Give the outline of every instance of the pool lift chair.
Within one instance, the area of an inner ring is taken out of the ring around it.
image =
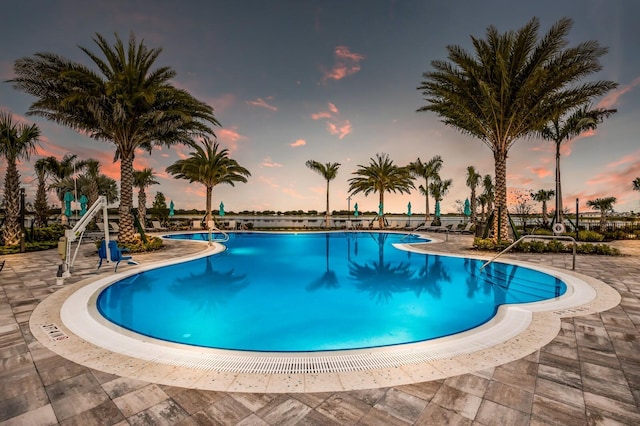
[[[111,261],[116,263],[114,270],[114,272],[117,272],[117,267],[121,261],[127,261],[128,264],[137,265],[138,263],[132,260],[132,256],[122,254],[128,250],[126,249],[122,249],[117,245],[117,241],[113,240],[108,241],[103,240],[98,251],[99,256],[100,260],[98,266],[98,270],[102,265],[103,260],[107,259],[107,254],[108,252]]]
[[[108,213],[107,209],[108,203],[105,196],[100,196],[96,201],[78,221],[72,229],[67,229],[64,236],[59,239],[58,246],[58,252],[63,262],[59,265],[56,277],[56,283],[62,286],[64,278],[70,277],[86,228],[86,227],[101,210],[103,214],[104,243],[108,248],[109,240],[109,230]],[[105,257],[101,260],[112,261],[110,250],[106,250]],[[77,241],[77,245],[72,258],[71,254],[71,245]]]

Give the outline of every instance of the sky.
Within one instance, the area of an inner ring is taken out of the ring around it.
[[[425,104],[417,88],[433,60],[447,59],[446,45],[458,45],[472,52],[471,36],[483,38],[491,24],[501,32],[519,29],[535,16],[541,20],[541,35],[563,16],[575,21],[569,36],[570,45],[594,39],[610,50],[601,60],[604,69],[591,78],[617,81],[619,87],[593,104],[619,110],[590,134],[584,134],[563,145],[561,165],[564,204],[574,209],[576,197],[584,211],[586,200],[615,195],[615,211],[640,211],[640,193],[631,189],[631,181],[640,175],[640,26],[640,2],[636,0],[541,0],[521,3],[508,0],[461,1],[391,0],[320,1],[202,0],[149,0],[73,1],[23,0],[3,3],[3,24],[0,31],[0,110],[10,111],[18,121],[37,124],[43,133],[37,155],[19,165],[28,201],[35,196],[36,181],[32,163],[42,156],[72,154],[100,159],[104,173],[118,180],[120,163],[113,163],[114,145],[98,141],[39,117],[25,115],[34,98],[13,88],[6,80],[13,78],[14,60],[41,52],[51,52],[94,67],[79,45],[97,53],[93,38],[97,32],[113,43],[115,33],[127,41],[131,33],[151,48],[163,48],[156,66],[168,66],[177,72],[171,83],[212,106],[222,127],[214,129],[221,146],[252,174],[247,183],[214,187],[213,208],[223,201],[227,211],[260,210],[325,210],[326,181],[304,165],[307,160],[341,163],[338,174],[330,185],[330,210],[343,210],[358,203],[360,211],[378,211],[378,194],[355,194],[349,202],[348,181],[360,165],[366,166],[377,153],[386,153],[399,166],[440,155],[443,160],[442,179],[453,179],[453,186],[442,202],[442,212],[455,212],[455,202],[470,197],[465,183],[467,166],[473,165],[482,174],[494,174],[493,154],[485,144],[444,125],[436,114],[415,111]],[[554,143],[533,138],[517,141],[508,154],[507,183],[511,192],[528,192],[554,188]],[[204,186],[174,179],[164,171],[167,166],[189,154],[189,147],[175,146],[136,154],[134,168],[153,167],[160,184],[148,188],[148,204],[159,190],[180,209],[205,208]],[[416,189],[409,194],[385,194],[385,212],[404,213],[410,201],[413,213],[425,212],[425,199]],[[7,164],[1,163],[0,172],[2,182]]]

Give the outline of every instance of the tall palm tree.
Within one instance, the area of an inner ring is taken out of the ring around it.
[[[152,185],[159,184],[159,183],[155,178],[154,172],[152,168],[145,168],[141,170],[134,170],[133,174],[134,180],[134,186],[138,188],[138,217],[142,227],[146,226],[146,188]]]
[[[429,180],[437,178],[443,164],[442,156],[436,155],[426,162],[424,164],[418,157],[416,161],[409,164],[408,168],[412,176],[416,178],[423,178],[425,181],[423,188],[429,188]],[[426,202],[425,215],[425,223],[429,223],[430,219],[429,192],[425,191],[424,193]]]
[[[474,166],[468,166],[467,169],[466,181],[466,185],[470,188],[471,192],[470,199],[470,206],[471,214],[470,219],[471,223],[475,223],[476,217],[476,202],[477,204],[476,190],[477,186],[481,183],[482,175],[477,172]]]
[[[5,245],[15,245],[19,243],[23,224],[19,223],[20,205],[20,175],[17,169],[17,162],[21,159],[28,160],[31,154],[35,153],[41,133],[36,125],[19,124],[13,121],[13,115],[9,112],[0,111],[0,157],[6,160],[6,170],[4,188],[5,221],[2,235]]]
[[[607,213],[613,210],[613,204],[617,201],[616,197],[605,197],[603,198],[598,198],[594,200],[588,200],[586,204],[593,209],[601,211],[600,226],[601,230],[604,230],[605,224],[606,226]]]
[[[483,223],[485,222],[486,214],[485,216],[486,211],[486,207],[488,204],[488,194],[487,194],[483,192],[477,198],[477,202],[480,204],[481,208],[481,217],[480,221]]]
[[[71,185],[70,189],[66,186],[63,188],[62,182],[68,178],[83,170],[86,164],[85,160],[77,160],[77,154],[64,154],[63,159],[59,160],[53,156],[46,157],[45,159],[47,171],[52,180],[49,189],[54,189],[59,200],[61,209],[61,215],[60,217],[63,222],[66,221],[64,197],[66,192],[75,191],[76,187]]]
[[[84,47],[80,48],[91,60],[97,68],[97,72],[83,65],[51,53],[37,53],[33,56],[17,60],[14,66],[16,77],[12,81],[16,88],[35,96],[37,100],[30,106],[28,114],[41,116],[83,132],[97,140],[111,142],[115,148],[114,162],[120,160],[121,184],[121,200],[119,208],[120,241],[126,243],[135,241],[135,233],[131,211],[133,201],[133,165],[136,149],[143,149],[151,152],[154,146],[163,145],[168,146],[178,143],[191,144],[194,137],[214,134],[209,125],[218,126],[212,107],[196,99],[186,91],[173,86],[170,81],[176,73],[168,67],[152,68],[161,52],[159,48],[150,49],[142,42],[138,44],[132,33],[126,46],[116,34],[115,43],[112,47],[103,36],[97,33],[93,40],[97,45],[103,58]]]
[[[415,188],[409,171],[407,167],[396,166],[386,153],[378,153],[375,158],[371,158],[368,166],[358,165],[358,169],[352,173],[355,177],[349,179],[349,192],[353,195],[361,192],[366,196],[370,193],[379,193],[379,202],[382,212],[384,208],[384,192],[403,193],[409,193],[412,188]],[[378,219],[380,228],[384,228],[384,218],[381,214]]]
[[[493,204],[495,200],[495,187],[493,183],[492,176],[487,173],[483,178],[482,182],[483,188],[483,193],[482,193],[486,200],[487,206],[487,213],[490,215],[493,211]],[[483,220],[484,222],[484,217]]]
[[[543,37],[538,37],[540,24],[538,18],[533,18],[521,29],[500,34],[494,26],[487,28],[486,40],[472,37],[475,53],[469,53],[460,46],[452,45],[447,47],[449,61],[439,60],[432,61],[433,71],[425,72],[419,87],[427,104],[417,111],[432,111],[439,115],[444,123],[480,140],[493,151],[495,166],[496,196],[495,203],[502,220],[494,221],[494,242],[508,235],[506,164],[508,151],[515,141],[534,135],[555,117],[577,108],[616,87],[613,81],[592,81],[581,83],[582,79],[602,69],[598,59],[608,51],[593,40],[567,48],[567,37],[573,22],[566,17],[555,23]]]
[[[560,161],[560,149],[563,142],[568,141],[578,136],[585,131],[590,130],[595,130],[600,123],[606,118],[618,111],[614,109],[592,109],[585,106],[566,114],[558,114],[544,127],[540,133],[543,139],[555,142],[555,168],[556,166],[555,181],[556,185],[555,192],[556,196],[555,211],[555,223],[564,223],[561,184]]]
[[[204,185],[206,189],[206,206],[207,224],[212,220],[211,214],[212,206],[212,191],[215,186],[222,184],[226,184],[234,186],[236,182],[247,183],[247,177],[252,175],[247,169],[239,165],[236,160],[230,158],[228,149],[219,150],[219,144],[216,142],[212,143],[210,140],[205,138],[203,144],[205,146],[195,145],[195,151],[190,153],[188,158],[179,160],[166,168],[166,171],[171,174],[177,179],[185,179],[190,181],[190,183],[196,182]]]
[[[531,198],[535,201],[542,203],[542,218],[544,228],[548,227],[547,203],[555,194],[554,190],[548,190],[540,189],[538,192],[530,194]]]
[[[329,163],[323,164],[318,162],[314,160],[309,160],[305,163],[307,167],[323,176],[326,181],[326,200],[325,227],[329,229],[330,223],[329,196],[329,187],[330,181],[336,178],[338,170],[341,164],[339,163]]]
[[[442,180],[439,176],[431,182],[428,189],[431,194],[436,202],[436,204],[442,201],[444,197],[449,191],[452,184],[452,179]]]
[[[636,177],[632,182],[632,186],[633,190],[640,191],[640,177]]]
[[[40,158],[35,162],[34,167],[38,183],[34,202],[35,220],[35,227],[43,227],[47,226],[48,218],[49,214],[48,213],[49,208],[47,198],[47,176],[48,178],[47,162],[47,158]]]

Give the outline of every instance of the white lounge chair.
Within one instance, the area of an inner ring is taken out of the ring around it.
[[[166,231],[166,228],[161,225],[160,221],[159,221],[155,220],[157,221],[152,221],[152,228],[147,228],[148,231]]]
[[[194,220],[193,222],[192,220],[192,225],[191,229],[196,230],[202,230],[202,224],[200,220]]]

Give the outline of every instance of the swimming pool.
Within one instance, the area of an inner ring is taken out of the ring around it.
[[[116,282],[101,291],[97,299],[97,310],[109,321],[137,333],[166,341],[198,346],[245,351],[288,352],[330,351],[388,346],[427,341],[473,329],[491,320],[501,305],[536,302],[561,296],[568,287],[557,277],[517,265],[496,262],[479,273],[481,260],[419,253],[398,249],[398,243],[426,242],[418,237],[399,233],[334,232],[330,233],[231,233],[226,252],[134,274]],[[208,234],[182,234],[169,236],[174,239],[208,239]]]

